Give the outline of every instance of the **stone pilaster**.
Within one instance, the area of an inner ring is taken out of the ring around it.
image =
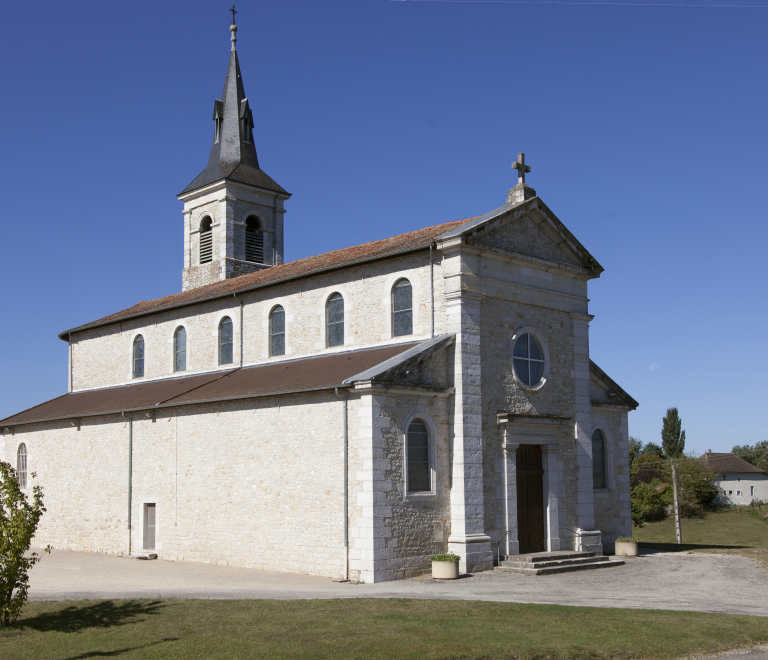
[[[560,503],[565,494],[562,466],[562,462],[559,457],[558,447],[554,445],[542,445],[542,458],[544,473],[544,491],[546,495],[546,500],[547,550],[552,551],[557,551],[565,549],[565,543],[560,534],[561,523],[560,508]]]
[[[461,290],[446,294],[447,331],[456,334],[454,349],[454,383],[455,389],[452,428],[451,532],[448,541],[448,549],[461,557],[460,570],[467,572],[492,569],[493,557],[490,538],[484,531],[483,451],[482,424],[480,330],[480,310],[481,296]]]
[[[574,393],[574,430],[576,446],[578,525],[583,530],[594,530],[594,496],[592,471],[591,414],[589,349],[589,324],[594,317],[588,314],[574,312],[570,314],[572,330],[573,360],[572,374]]]
[[[505,442],[503,446],[505,469],[505,515],[506,543],[503,539],[499,547],[505,549],[507,555],[519,554],[517,498],[516,451],[519,445]]]

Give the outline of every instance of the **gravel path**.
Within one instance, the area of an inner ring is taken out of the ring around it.
[[[216,565],[158,560],[146,561],[102,555],[55,550],[30,571],[30,599],[37,600],[164,597],[218,599],[293,599],[374,597],[391,598],[456,599],[627,608],[642,608],[730,613],[768,616],[768,574],[756,561],[735,556],[671,553],[648,554],[628,561],[621,567],[547,576],[525,576],[499,571],[479,573],[453,581],[435,581],[427,577],[374,584],[337,583],[325,578]]]

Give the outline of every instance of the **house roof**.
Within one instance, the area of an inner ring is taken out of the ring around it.
[[[224,371],[65,394],[0,421],[0,426],[7,427],[53,420],[74,419],[133,411],[156,409],[214,401],[222,401],[306,391],[331,389],[356,380],[355,374],[363,374],[372,368],[404,353],[411,357],[420,351],[411,350],[422,345],[425,352],[431,350],[435,342],[427,340],[421,343],[415,342],[310,357]]]
[[[749,472],[766,474],[766,471],[759,468],[732,453],[719,453],[707,452],[698,458],[717,473]]]
[[[260,168],[253,136],[253,118],[248,99],[245,95],[236,49],[233,41],[221,99],[215,99],[213,117],[219,131],[214,136],[207,166],[182,192],[180,196],[210,184],[224,179],[247,184],[275,192],[287,196],[291,196]]]
[[[441,224],[385,239],[330,252],[275,266],[259,271],[192,289],[157,299],[141,302],[131,307],[94,321],[59,333],[60,340],[69,341],[69,334],[153,313],[229,296],[338,268],[426,248],[434,242],[437,237],[470,221],[471,219]]]

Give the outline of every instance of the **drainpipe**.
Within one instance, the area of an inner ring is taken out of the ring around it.
[[[243,304],[242,300],[237,298],[237,294],[233,294],[234,298],[239,302],[240,306],[240,368],[242,368],[243,364]]]
[[[338,387],[335,387],[335,394],[343,400],[343,476],[344,480],[343,491],[343,534],[344,556],[344,564],[343,581],[349,581],[349,546],[348,523],[348,459],[347,400],[346,394],[340,394]]]
[[[128,493],[128,505],[127,509],[128,517],[128,556],[130,556],[132,548],[131,543],[131,532],[132,528],[131,524],[132,516],[132,418],[127,416],[123,410],[122,415],[128,422],[128,485],[127,489]]]
[[[430,271],[430,285],[431,307],[431,337],[434,337],[434,287],[433,266],[432,251],[433,247],[430,243],[429,249]]]
[[[506,546],[506,555],[509,555],[509,499],[508,470],[507,464],[508,462],[508,451],[512,451],[507,446],[507,430],[505,425],[504,432],[503,449],[504,471],[504,498],[503,502],[504,506],[504,535]],[[500,554],[500,544],[497,545]],[[499,564],[500,562],[500,556],[499,557]]]
[[[69,392],[73,392],[73,363],[72,365],[73,355],[72,337],[71,333],[68,333],[69,347]]]

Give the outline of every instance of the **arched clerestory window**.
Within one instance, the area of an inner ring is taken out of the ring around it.
[[[145,369],[145,345],[143,335],[139,335],[134,339],[133,346],[133,354],[132,358],[133,362],[133,378],[140,378],[144,377]]]
[[[593,488],[598,489],[602,489],[607,487],[606,476],[606,448],[605,437],[602,431],[598,429],[592,433],[592,448],[593,470]]]
[[[392,312],[392,325],[394,337],[405,336],[413,334],[413,320],[412,287],[408,279],[399,279],[392,288],[391,296]]]
[[[420,419],[415,419],[408,425],[407,436],[407,492],[428,492],[432,490],[432,484],[429,451],[430,445],[429,430],[426,423]]]
[[[224,317],[220,322],[218,335],[219,339],[218,343],[219,365],[231,364],[233,361],[233,327],[232,320],[228,317]]]
[[[342,295],[336,292],[329,297],[326,304],[326,327],[327,347],[333,347],[344,345],[344,301]]]
[[[270,356],[280,356],[285,355],[285,312],[283,307],[278,305],[272,309],[269,319],[270,347]]]
[[[186,371],[187,365],[187,335],[185,327],[181,326],[174,333],[174,372]]]
[[[27,449],[25,444],[21,443],[18,448],[17,453],[17,477],[20,488],[25,489],[27,488]]]
[[[206,216],[202,221],[200,227],[200,235],[199,256],[200,264],[208,263],[212,261],[212,221],[210,217]]]
[[[264,263],[264,248],[263,233],[260,228],[259,220],[254,216],[250,216],[246,221],[246,241],[245,260],[249,262]]]

